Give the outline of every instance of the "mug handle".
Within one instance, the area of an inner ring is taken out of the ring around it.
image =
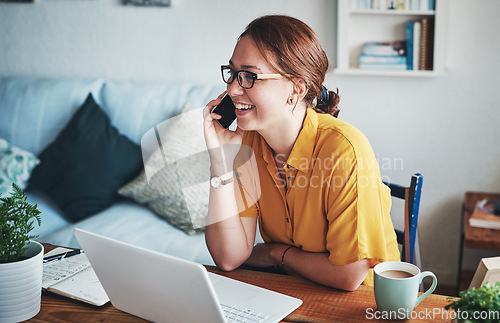
[[[415,305],[415,307],[428,296],[436,289],[437,283],[437,279],[435,274],[429,271],[425,271],[421,273],[420,274],[420,280],[419,285],[421,284],[425,277],[430,276],[432,277],[432,284],[426,292],[419,297],[417,298],[417,302]]]
[[[426,292],[419,297],[417,299],[417,303],[416,301],[415,307],[424,299],[432,293],[435,289],[437,285],[437,279],[433,272],[428,271],[424,271],[418,276],[420,276],[420,280],[419,284],[421,284],[423,279],[428,276],[430,276],[433,278],[433,282],[432,284]]]

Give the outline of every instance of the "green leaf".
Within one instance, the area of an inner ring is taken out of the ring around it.
[[[0,250],[0,263],[13,262],[19,260],[26,250],[30,240],[39,236],[35,235],[29,235],[34,228],[35,219],[39,226],[41,222],[40,212],[37,207],[37,204],[32,205],[27,202],[27,197],[20,187],[13,183],[13,191],[10,197],[0,197],[0,246],[3,246]]]

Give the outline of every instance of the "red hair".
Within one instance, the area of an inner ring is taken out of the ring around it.
[[[327,113],[337,117],[339,111],[338,104],[340,100],[337,92],[321,90],[329,64],[328,58],[322,47],[316,34],[307,24],[293,17],[282,15],[268,15],[256,19],[251,22],[240,36],[240,40],[243,36],[250,36],[267,62],[281,74],[290,79],[302,79],[305,83],[308,90],[305,99],[308,106],[313,106],[316,100],[315,110],[322,113]]]

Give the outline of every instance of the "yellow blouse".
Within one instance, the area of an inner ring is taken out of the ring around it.
[[[243,139],[243,144],[251,148],[246,152],[247,160],[251,151],[254,155],[253,166],[258,174],[253,173],[243,166],[235,167],[239,173],[239,185],[235,186],[244,198],[244,207],[240,207],[240,217],[259,217],[260,232],[265,242],[279,242],[295,246],[309,252],[329,252],[329,261],[336,265],[344,265],[366,258],[371,260],[371,268],[379,262],[399,260],[400,258],[396,237],[390,216],[391,200],[389,187],[382,183],[377,161],[368,140],[359,130],[345,122],[329,115],[318,113],[308,108],[303,127],[285,164],[286,176],[286,186],[280,179],[271,150],[263,138],[255,131],[246,132]],[[371,269],[363,284],[373,285],[373,274]]]

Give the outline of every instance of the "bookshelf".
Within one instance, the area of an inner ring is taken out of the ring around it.
[[[356,4],[357,0],[337,0],[337,65],[334,71],[335,74],[346,75],[404,76],[417,77],[431,77],[445,74],[446,45],[448,20],[447,16],[449,4],[449,0],[435,0],[435,10],[382,9],[358,9]],[[367,69],[359,68],[358,58],[362,52],[363,44],[369,42],[385,42],[406,40],[406,23],[410,21],[417,21],[427,17],[434,21],[433,43],[431,44],[432,58],[432,70],[394,70],[382,68],[378,69]]]

